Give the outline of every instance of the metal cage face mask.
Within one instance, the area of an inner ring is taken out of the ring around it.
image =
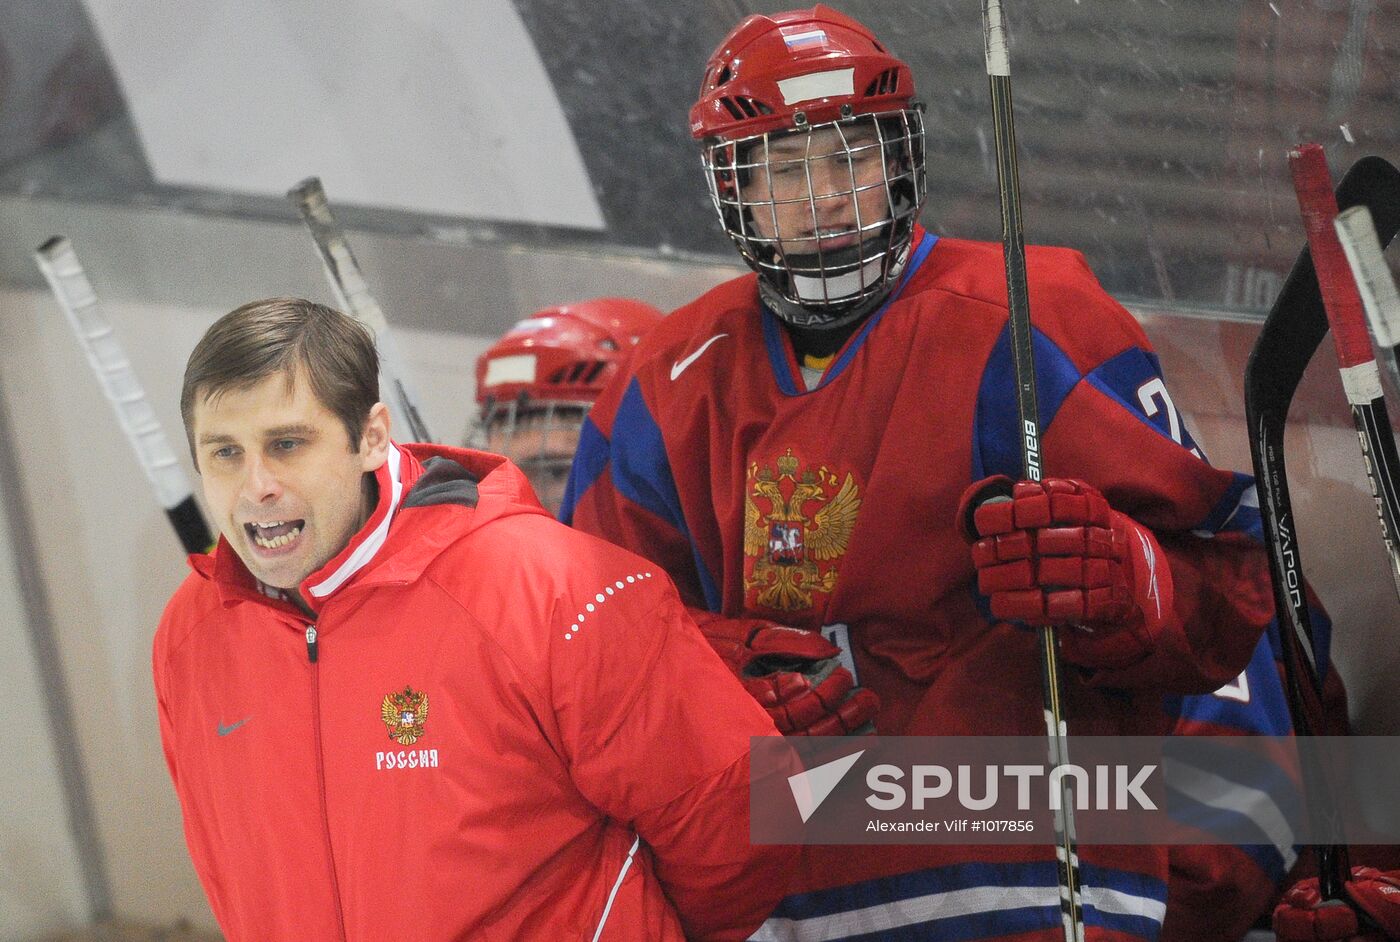
[[[592,403],[536,400],[523,396],[503,401],[488,401],[483,404],[481,414],[469,429],[466,438],[466,446],[504,455],[520,468],[529,480],[541,502],[552,514],[558,514],[582,426]]]
[[[921,108],[914,107],[726,141],[709,142],[702,157],[713,200],[724,227],[749,265],[784,299],[807,308],[848,307],[883,290],[900,274],[926,192],[924,131]]]

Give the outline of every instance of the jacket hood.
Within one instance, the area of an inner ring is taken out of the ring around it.
[[[409,582],[417,578],[447,545],[496,520],[523,514],[549,515],[539,503],[522,471],[502,456],[475,450],[428,444],[391,444],[386,462],[374,472],[378,493],[377,504],[365,523],[341,551],[298,586],[301,597],[315,610],[347,586]],[[197,574],[214,582],[226,604],[238,600],[252,600],[296,610],[282,590],[259,583],[221,534],[213,554],[192,554],[188,561]]]

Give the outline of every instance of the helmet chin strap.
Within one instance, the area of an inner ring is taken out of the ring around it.
[[[852,268],[842,274],[813,277],[794,273],[790,279],[794,292],[801,301],[820,303],[840,303],[841,299],[858,295],[868,286],[875,283],[881,274],[883,259],[877,257],[856,268]]]
[[[783,321],[804,329],[833,330],[847,326],[863,318],[880,305],[892,291],[910,254],[907,245],[894,262],[882,288],[870,295],[858,297],[863,288],[880,281],[883,258],[878,257],[860,265],[848,263],[844,266],[828,262],[828,267],[846,267],[846,271],[839,274],[816,277],[793,274],[789,276],[789,282],[800,301],[794,301],[772,285],[766,272],[758,279],[760,296],[766,305]],[[817,256],[788,257],[794,266],[814,270],[818,268]],[[858,261],[860,249],[853,247],[847,251]],[[853,300],[843,304],[840,299],[854,296]]]
[[[893,288],[892,284],[870,296],[845,304],[824,304],[819,307],[811,307],[791,301],[770,284],[766,277],[759,277],[758,284],[760,299],[781,320],[796,327],[814,330],[834,330],[845,327],[863,318],[881,304]]]

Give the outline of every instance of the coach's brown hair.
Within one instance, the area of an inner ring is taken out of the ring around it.
[[[278,297],[247,303],[220,318],[208,329],[191,354],[184,375],[180,405],[189,446],[198,468],[194,444],[193,412],[197,397],[207,402],[230,390],[246,389],[273,375],[284,374],[290,386],[298,367],[303,367],[315,397],[339,418],[347,432],[351,452],[358,449],[363,426],[373,405],[379,401],[378,358],[372,334],[359,322],[327,306],[298,298]]]

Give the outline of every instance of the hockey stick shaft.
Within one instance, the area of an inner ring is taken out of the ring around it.
[[[413,441],[426,442],[433,441],[408,382],[406,367],[384,313],[370,292],[342,230],[332,214],[324,189],[319,178],[311,176],[288,191],[288,197],[297,207],[311,234],[321,259],[327,279],[341,306],[373,332],[380,357],[380,370],[389,393],[386,399],[397,424],[406,430]]]
[[[1400,514],[1400,465],[1365,318],[1362,298],[1335,226],[1338,209],[1323,148],[1308,143],[1290,152],[1289,161],[1311,252],[1341,369],[1342,381],[1357,431],[1381,530],[1381,538],[1389,558],[1392,577],[1400,597],[1400,551],[1396,543]]]
[[[1017,392],[1018,415],[1024,478],[1033,481],[1041,480],[1040,432],[1017,165],[1007,30],[1000,0],[983,0],[985,58],[991,97],[1008,298],[1008,320]],[[1061,776],[1060,808],[1055,817],[1062,921],[1067,942],[1082,942],[1084,931],[1079,868],[1069,776]],[[1068,764],[1068,733],[1063,714],[1063,690],[1054,629],[1047,626],[1039,629],[1043,703],[1052,767]]]
[[[1338,215],[1334,224],[1370,325],[1395,380],[1400,380],[1396,374],[1395,345],[1400,338],[1400,295],[1384,258],[1372,216],[1366,206],[1355,206]],[[1384,495],[1372,487],[1391,564],[1392,576],[1400,594],[1400,555],[1396,548],[1400,535],[1394,527],[1400,505],[1396,503],[1394,490]],[[1380,438],[1375,463],[1389,468],[1391,473],[1382,476],[1393,485],[1400,470],[1395,452],[1395,443],[1385,410],[1384,397],[1377,378],[1373,400],[1379,402],[1380,410],[1375,417],[1380,423],[1374,434]],[[1374,481],[1378,475],[1371,468],[1372,455],[1367,453],[1368,471]]]
[[[43,243],[35,252],[36,260],[78,341],[141,466],[184,549],[191,554],[209,552],[214,539],[195,500],[191,486],[149,402],[112,327],[102,311],[89,280],[68,238],[56,236]]]
[[[1310,251],[1305,245],[1262,326],[1245,371],[1245,411],[1251,455],[1259,496],[1259,509],[1281,640],[1281,655],[1288,706],[1298,735],[1317,733],[1309,716],[1320,716],[1322,678],[1313,652],[1313,637],[1296,526],[1289,493],[1284,443],[1289,406],[1306,369],[1329,328]],[[1380,241],[1387,243],[1400,229],[1400,171],[1376,156],[1359,159],[1347,172],[1336,190],[1336,201],[1342,206],[1368,205],[1373,212]],[[1335,899],[1349,870],[1344,846],[1317,846],[1321,890]],[[1327,784],[1314,764],[1303,763],[1304,784],[1318,796],[1327,796]],[[1337,808],[1325,798],[1308,803],[1311,810],[1335,822]]]

